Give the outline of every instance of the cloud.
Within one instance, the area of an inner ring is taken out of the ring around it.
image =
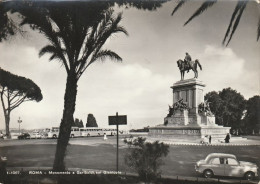
[[[43,96],[43,100],[38,103],[32,101],[23,103],[19,107],[12,111],[11,118],[10,127],[18,127],[17,120],[20,115],[23,120],[22,127],[28,128],[32,128],[43,127],[45,123],[51,126],[57,119],[61,119],[61,116],[63,104],[63,97],[65,85],[65,75],[64,69],[61,68],[59,63],[55,62],[49,63],[47,57],[38,58],[38,51],[34,47],[26,45],[22,47],[14,44],[2,43],[4,44],[0,44],[1,55],[0,56],[0,67],[14,74],[22,76],[30,79],[34,81],[41,89]],[[4,128],[4,119],[3,112],[1,106],[0,115],[0,128]]]
[[[171,76],[167,75],[154,74],[153,72],[137,64],[128,65],[113,63],[105,63],[101,65],[97,64],[81,79],[79,86],[79,93],[77,103],[77,110],[76,115],[86,119],[87,113],[93,113],[97,119],[103,126],[107,126],[107,116],[115,114],[117,111],[120,114],[127,114],[129,119],[129,123],[134,126],[141,127],[145,125],[163,123],[155,120],[160,117],[162,121],[167,112],[167,104],[171,104],[171,94],[170,85],[172,81]],[[103,75],[98,75],[98,73],[102,73]],[[154,118],[154,121],[150,120]]]
[[[240,57],[230,48],[217,47],[212,45],[207,45],[205,48],[203,53],[199,56],[201,63],[203,66],[203,70],[200,74],[200,78],[207,84],[206,91],[211,91],[213,90],[218,91],[228,87],[235,89],[247,98],[252,97],[250,96],[256,95],[259,90],[259,85],[258,83],[259,77],[257,72],[250,72],[246,71],[245,66],[248,62],[244,58]]]
[[[138,63],[129,64],[123,63],[106,62],[104,63],[94,63],[84,74],[78,84],[78,91],[75,114],[74,117],[82,119],[86,124],[87,114],[93,113],[98,122],[99,126],[108,126],[107,116],[112,115],[116,113],[128,115],[128,127],[133,128],[161,124],[168,111],[168,104],[172,106],[172,92],[170,88],[171,84],[179,79],[179,72],[166,72],[158,73]],[[26,102],[12,112],[11,119],[11,127],[18,127],[17,120],[20,115],[23,120],[22,127],[27,128],[38,128],[58,126],[62,117],[66,77],[64,70],[57,62],[48,63],[48,56],[38,59],[38,51],[34,48],[30,46],[18,47],[11,45],[7,47],[0,45],[0,49],[2,53],[0,57],[1,67],[16,74],[27,77],[31,79],[40,86],[43,94],[43,99],[40,103],[32,102]],[[247,63],[244,58],[238,56],[232,49],[228,48],[217,47],[213,45],[207,45],[200,54],[192,57],[199,58],[204,70],[199,72],[199,79],[206,83],[205,93],[213,90],[218,91],[228,87],[235,89],[247,98],[256,94],[259,90],[258,78],[257,73],[245,71],[244,67]],[[4,128],[4,121],[1,109],[0,114],[1,128]],[[193,72],[185,75],[185,79],[193,77]],[[162,65],[163,66],[166,71],[167,65]]]
[[[85,124],[88,113],[93,113],[97,120],[100,126],[108,126],[107,117],[116,113],[128,115],[128,121],[130,126],[137,127],[142,127],[148,125],[162,123],[164,117],[167,113],[167,104],[171,104],[171,89],[169,88],[172,81],[172,76],[165,74],[163,75],[154,73],[150,70],[138,64],[128,64],[108,62],[106,63],[97,63],[90,67],[83,75],[78,84],[78,91],[76,109],[74,117],[81,118]],[[11,127],[18,127],[17,120],[20,115],[23,121],[22,128],[32,129],[56,126],[58,126],[62,117],[64,99],[65,83],[66,75],[60,67],[58,63],[48,63],[48,57],[38,58],[38,53],[36,49],[30,46],[18,47],[11,45],[8,48],[0,45],[0,50],[4,52],[0,55],[1,67],[11,72],[31,79],[39,85],[43,94],[43,99],[40,103],[32,102],[26,102],[12,112],[11,117]],[[0,111],[1,123],[0,127],[4,128],[3,114]]]

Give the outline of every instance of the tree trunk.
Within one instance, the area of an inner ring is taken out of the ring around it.
[[[4,117],[5,115],[5,124],[6,134],[7,138],[11,138],[9,127],[10,121],[10,113],[5,113]]]
[[[8,109],[10,109],[10,105],[8,105],[9,104],[10,104],[9,98],[7,98],[8,103],[7,101],[7,108],[5,105],[3,96],[4,94],[3,90],[1,93],[1,101],[4,115],[5,119],[5,125],[6,133],[5,133],[7,137],[7,138],[11,138],[10,133],[9,127],[10,121],[10,115],[11,111]]]
[[[76,74],[72,73],[73,74],[68,74],[67,78],[66,89],[65,88],[64,104],[63,117],[61,121],[60,128],[60,130],[57,142],[55,157],[53,168],[54,171],[64,171],[65,169],[65,165],[64,160],[66,153],[66,149],[69,141],[71,129],[71,127],[74,121],[73,115],[75,110],[76,97],[77,93],[77,83]]]

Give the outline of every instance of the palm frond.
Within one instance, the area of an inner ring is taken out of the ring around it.
[[[185,23],[184,26],[188,24],[191,20],[198,16],[210,7],[214,5],[217,1],[218,0],[206,0],[195,12]]]
[[[94,60],[99,60],[103,61],[107,58],[108,58],[112,60],[119,61],[121,62],[122,60],[122,58],[116,53],[110,50],[101,50],[94,56]]]
[[[111,23],[106,26],[106,29],[103,29],[100,37],[99,40],[101,43],[105,43],[106,40],[111,36],[116,33],[120,33],[121,32],[127,35],[128,35],[128,33],[124,27],[117,24],[119,24],[119,23],[122,19],[122,13],[118,13],[117,17],[116,18],[112,17],[111,16],[110,22]]]
[[[41,57],[46,54],[51,54],[50,59],[49,57],[49,61],[51,61],[55,59],[62,61],[63,65],[65,65],[64,62],[64,58],[65,50],[60,50],[51,45],[48,45],[44,47],[40,50],[39,55],[39,57]]]
[[[57,51],[57,50],[54,46],[50,45],[48,45],[44,47],[40,50],[39,55],[39,57],[41,57],[45,54],[49,53],[50,54],[56,53]]]
[[[118,33],[119,32],[123,33],[127,36],[129,36],[129,34],[126,29],[122,26],[116,26],[118,27],[114,29],[113,33]]]
[[[246,6],[248,1],[246,1],[248,0],[244,1],[243,5],[241,6],[240,11],[237,17],[233,27],[232,30],[231,34],[227,43],[226,45],[227,47],[232,38],[234,33],[235,33],[236,30],[239,23],[244,10]]]
[[[35,9],[30,9],[30,11],[26,10],[28,9],[23,10],[23,9],[18,12],[24,17],[24,18],[20,24],[21,24],[21,26],[28,24],[34,30],[39,30],[39,32],[43,34],[46,38],[52,42],[55,42],[56,40],[55,32],[52,27],[52,25],[48,16],[48,13],[42,10],[43,9],[39,10],[38,8],[33,8]]]
[[[57,53],[54,53],[50,56],[49,61],[51,61],[55,59],[56,59],[60,61],[61,61],[61,59]],[[63,67],[63,62],[61,62],[62,64]]]
[[[79,61],[79,65],[77,68],[77,77],[80,78],[80,77],[89,66],[94,62],[99,59],[102,61],[107,57],[114,60],[121,61],[122,61],[122,58],[112,51],[108,50],[101,50],[103,46],[109,37],[110,37],[114,34],[122,32],[128,35],[128,33],[124,27],[120,25],[119,24],[122,19],[122,13],[118,13],[116,17],[113,14],[114,10],[110,9],[106,10],[108,11],[105,11],[103,19],[101,21],[97,22],[97,24],[92,26],[87,35],[86,41],[84,45],[83,53],[81,58]]]
[[[225,36],[222,43],[224,45],[227,38],[229,34],[231,27],[236,16],[238,12],[241,7],[242,3],[243,2],[239,1],[238,2],[232,14],[230,22],[227,30],[225,34]]]
[[[182,7],[180,6],[182,6],[189,0],[180,0],[177,5],[174,9],[171,15],[172,15],[178,10]]]
[[[260,34],[260,16],[259,19],[258,25],[257,36],[257,42],[259,40]]]
[[[109,9],[105,11],[103,19],[98,22],[96,23],[98,24],[94,24],[90,30],[86,39],[84,51],[84,57],[80,60],[85,61],[88,56],[92,53],[94,49],[97,45],[99,38],[100,40],[101,35],[103,35],[106,29],[111,25],[111,21],[110,21],[112,17],[113,11],[112,9]]]
[[[122,18],[122,13],[120,13],[115,17],[111,16],[113,15],[113,11],[111,9],[110,11],[106,11],[105,16],[105,17],[98,26],[95,27],[90,34],[85,47],[87,47],[88,52],[87,53],[82,59],[82,62],[84,62],[92,52],[95,56],[97,52],[98,53],[101,48],[105,43],[108,38],[114,34],[122,32],[123,33],[127,35],[128,35],[128,33],[125,28],[119,25],[118,25]],[[92,63],[90,61],[90,63],[88,65]]]

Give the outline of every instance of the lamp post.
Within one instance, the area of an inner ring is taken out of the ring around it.
[[[18,120],[19,128],[19,136],[20,134],[20,124],[22,123],[22,119],[21,121],[20,116]]]

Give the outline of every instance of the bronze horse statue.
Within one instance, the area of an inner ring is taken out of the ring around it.
[[[184,74],[186,70],[187,71],[191,69],[191,71],[192,69],[195,75],[194,78],[198,78],[197,64],[200,68],[201,71],[202,69],[202,68],[201,64],[200,64],[198,59],[197,59],[194,61],[189,61],[188,66],[183,60],[179,59],[177,62],[177,64],[179,68],[181,75],[181,80],[185,79],[184,78]]]

